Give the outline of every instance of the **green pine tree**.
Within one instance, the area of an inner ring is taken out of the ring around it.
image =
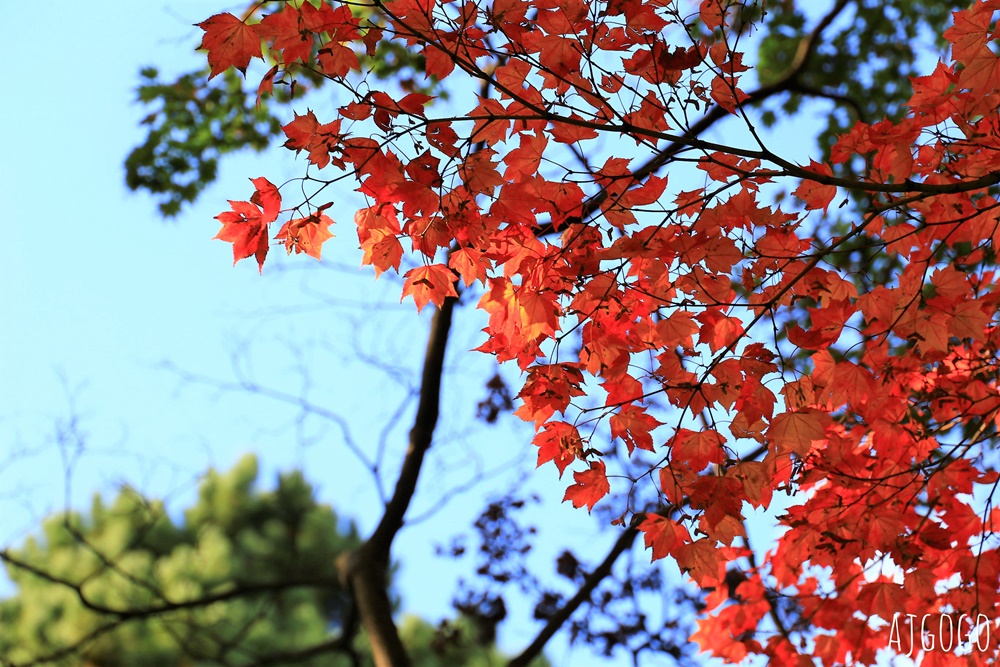
[[[209,472],[201,483],[197,501],[177,523],[159,501],[148,501],[131,489],[123,489],[110,505],[96,495],[89,515],[70,513],[48,517],[39,536],[28,539],[21,548],[0,552],[17,593],[0,602],[0,655],[6,664],[85,665],[89,667],[199,667],[211,665],[295,665],[301,667],[371,665],[366,643],[352,617],[350,595],[337,579],[334,564],[338,556],[361,543],[355,529],[338,518],[332,509],[316,502],[312,489],[299,472],[282,475],[274,491],[257,490],[258,466],[255,457],[246,456],[228,473]],[[406,618],[400,630],[419,667],[501,665],[504,657],[492,647],[477,646],[471,624],[461,621],[437,627],[416,618]]]

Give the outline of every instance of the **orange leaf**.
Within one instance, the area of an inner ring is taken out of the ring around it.
[[[449,254],[449,266],[460,275],[466,288],[478,279],[485,287],[487,276],[487,268],[490,262],[483,253],[471,248],[460,248]]]
[[[696,432],[685,429],[679,429],[672,444],[672,460],[686,462],[695,471],[701,471],[711,463],[722,463],[725,459],[724,440],[718,432],[711,430]]]
[[[721,569],[725,561],[713,542],[707,539],[700,539],[691,543],[679,546],[674,553],[678,566],[690,575],[695,582],[702,587],[711,586],[718,583],[722,579]]]
[[[725,474],[740,481],[743,486],[744,494],[748,502],[755,507],[766,507],[770,504],[772,489],[765,463],[758,461],[745,461],[728,468]]]
[[[711,30],[721,27],[725,20],[726,10],[729,0],[702,0],[700,5],[699,16],[707,28]]]
[[[666,348],[674,348],[678,346],[688,348],[692,346],[693,334],[698,332],[699,326],[693,320],[693,316],[690,312],[682,310],[675,310],[670,316],[659,321],[656,325],[656,332],[659,345]]]
[[[321,245],[334,235],[329,231],[329,227],[334,221],[322,213],[318,211],[305,218],[291,220],[281,227],[275,239],[284,241],[287,253],[305,253],[317,260],[321,260]]]
[[[447,297],[458,297],[454,286],[455,276],[454,272],[446,266],[441,264],[434,264],[413,269],[407,272],[404,277],[404,284],[400,302],[408,295],[412,296],[419,312],[430,301],[440,308]]]
[[[383,272],[391,268],[398,272],[403,252],[403,247],[395,233],[382,229],[372,229],[360,246],[364,252],[362,260],[363,265],[371,264],[375,268],[376,278]]]
[[[522,389],[517,396],[524,404],[515,411],[515,415],[526,421],[534,421],[536,429],[557,411],[561,413],[569,406],[572,398],[586,394],[581,387],[585,378],[579,369],[567,364],[535,365],[529,371]]]
[[[969,301],[957,305],[952,312],[953,317],[949,327],[950,333],[959,338],[970,338],[974,340],[981,338],[987,326],[990,322],[990,317],[983,311],[979,301]]]
[[[737,640],[725,618],[719,616],[711,615],[698,620],[698,629],[692,634],[690,639],[698,645],[702,652],[709,652],[717,658],[724,658],[727,663],[734,664],[740,663],[748,654],[747,644],[753,640]]]
[[[610,423],[612,438],[620,438],[625,442],[630,456],[635,448],[654,452],[652,437],[650,432],[663,424],[648,414],[644,408],[629,404],[610,417]]]
[[[517,300],[520,310],[520,327],[526,338],[533,339],[540,335],[553,336],[558,323],[559,308],[554,293],[547,291],[541,292],[523,288],[518,291]]]

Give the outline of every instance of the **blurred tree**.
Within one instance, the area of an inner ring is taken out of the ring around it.
[[[767,104],[763,120],[769,126],[775,125],[781,115],[797,114],[807,99],[828,99],[833,109],[821,119],[823,126],[817,138],[825,161],[837,136],[846,133],[858,119],[873,122],[885,116],[898,120],[912,92],[908,78],[925,74],[926,61],[934,62],[948,47],[941,35],[952,12],[969,6],[964,0],[838,0],[835,4],[844,10],[840,15],[850,19],[835,22],[824,32],[824,42],[815,49],[810,67],[797,71],[792,79],[785,82],[786,92],[776,102]],[[755,68],[760,84],[766,86],[782,82],[787,74],[795,70],[813,23],[809,18],[819,7],[810,3],[785,0],[766,3],[766,18],[757,50],[759,65]],[[747,5],[759,11],[759,4]]]
[[[209,472],[200,485],[197,503],[184,512],[184,520],[176,524],[159,501],[150,502],[131,489],[124,489],[109,505],[96,495],[89,515],[57,514],[46,520],[40,537],[29,539],[23,547],[0,553],[18,593],[0,602],[0,664],[46,664],[102,667],[204,665],[342,665],[371,664],[370,650],[363,636],[357,635],[352,600],[330,565],[360,542],[354,526],[343,523],[332,509],[315,502],[311,487],[298,472],[282,475],[273,491],[256,490],[258,467],[255,457],[246,456],[228,473]],[[411,616],[401,624],[401,636],[413,652],[415,666],[465,665],[487,667],[505,662],[491,644],[478,644],[470,621],[460,620],[441,629]]]
[[[125,161],[127,187],[133,190],[142,189],[158,196],[160,212],[167,217],[177,215],[184,203],[192,202],[204,188],[216,178],[219,156],[246,148],[262,151],[280,130],[280,123],[270,112],[266,101],[256,106],[253,97],[244,90],[242,78],[234,72],[227,72],[207,86],[202,85],[208,72],[185,73],[172,82],[160,82],[157,68],[145,68],[139,73],[143,83],[138,88],[138,100],[151,109],[141,123],[149,129],[146,140],[132,151]]]

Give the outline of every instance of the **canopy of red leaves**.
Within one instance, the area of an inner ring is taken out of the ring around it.
[[[613,501],[621,515],[634,514],[654,559],[670,557],[699,585],[724,592],[726,572],[738,568],[744,581],[732,594],[710,594],[696,639],[703,649],[733,663],[755,653],[781,665],[871,663],[891,634],[871,630],[897,613],[980,613],[1000,606],[1000,553],[992,536],[1000,516],[975,502],[999,482],[990,445],[1000,422],[1000,294],[996,260],[1000,238],[1000,61],[993,48],[998,0],[979,0],[953,17],[950,60],[914,82],[909,111],[897,122],[858,123],[833,146],[831,162],[800,166],[756,145],[720,146],[668,127],[681,119],[672,103],[739,113],[753,97],[739,89],[744,60],[726,29],[735,3],[724,0],[608,2],[593,0],[437,3],[397,0],[382,4],[385,26],[353,15],[344,4],[279,4],[261,20],[219,14],[200,24],[212,75],[266,56],[286,78],[307,67],[339,82],[351,98],[341,108],[295,116],[284,128],[288,149],[305,152],[312,168],[351,173],[368,203],[355,217],[364,262],[379,272],[405,270],[402,291],[419,309],[458,297],[458,284],[479,292],[486,337],[481,349],[525,371],[517,415],[534,425],[538,464],[574,471],[564,498],[578,508]],[[389,39],[425,57],[427,73],[462,93],[439,116],[427,94],[352,87],[358,59]],[[262,267],[282,203],[276,187],[260,177],[250,201],[232,201],[218,238],[232,243],[235,260],[254,256]],[[744,546],[746,508],[768,508],[777,490],[798,495],[779,520],[784,532],[763,559]],[[285,222],[277,236],[290,250],[318,257],[332,221],[309,201],[307,215]],[[864,194],[849,228],[816,223],[840,194]],[[638,507],[619,497],[645,470],[658,485],[655,501]],[[795,194],[786,211],[767,201],[772,182]],[[890,272],[874,260],[847,271],[839,254],[884,258]],[[676,176],[665,172],[694,161],[702,184]],[[837,176],[846,162],[868,165],[861,177]],[[937,653],[934,664],[965,664],[963,656]],[[892,577],[865,575],[874,563],[891,567]],[[603,455],[620,440],[625,464]],[[638,474],[610,475],[611,465],[622,465]],[[613,155],[599,148],[608,136],[616,147]]]

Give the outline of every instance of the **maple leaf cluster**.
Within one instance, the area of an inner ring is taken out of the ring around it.
[[[478,291],[487,322],[481,350],[516,365],[526,374],[516,415],[535,425],[538,464],[574,470],[564,499],[588,510],[642,474],[614,476],[592,440],[601,422],[626,449],[625,462],[656,480],[656,503],[617,508],[635,516],[654,559],[670,557],[699,585],[719,591],[733,567],[744,572],[735,597],[711,594],[695,640],[706,650],[733,663],[758,653],[779,664],[871,664],[889,636],[871,629],[897,613],[976,612],[1000,606],[1000,553],[991,538],[1000,514],[978,510],[974,495],[999,483],[988,452],[1000,419],[997,248],[1000,244],[1000,60],[991,48],[999,0],[981,0],[953,17],[952,59],[914,81],[908,113],[899,121],[859,122],[832,147],[831,162],[797,165],[759,146],[719,146],[689,134],[679,107],[713,105],[735,115],[752,96],[739,89],[744,57],[727,38],[733,1],[393,0],[362,20],[345,4],[282,4],[261,19],[220,14],[201,23],[212,74],[265,57],[273,63],[261,91],[306,66],[339,83],[350,98],[326,120],[309,111],[285,125],[286,148],[305,153],[311,168],[351,173],[368,204],[354,215],[364,265],[397,272],[407,252],[421,264],[404,274],[402,297],[439,307],[462,288]],[[424,56],[427,74],[462,92],[439,116],[428,115],[438,102],[421,93],[374,91],[360,85],[361,59],[388,39]],[[260,177],[253,197],[218,217],[237,260],[254,256],[262,267],[282,202],[276,188]],[[780,520],[785,532],[762,561],[748,546],[745,512],[771,506],[776,490],[799,495]],[[286,223],[277,236],[290,249],[318,256],[330,224],[322,209]],[[895,266],[891,277],[873,286],[834,260],[859,248]],[[814,220],[848,191],[865,195],[848,232],[835,234]],[[797,200],[787,211],[768,203],[768,187],[789,184]],[[670,175],[687,189],[670,185],[663,167],[694,162],[699,180]],[[606,136],[635,147],[628,158],[601,150]],[[837,167],[851,161],[868,165],[860,179],[837,176]],[[966,656],[936,655],[937,664],[962,664]],[[869,576],[885,564],[898,574]]]
[[[269,225],[277,220],[281,207],[281,197],[278,188],[264,177],[251,179],[256,189],[249,201],[230,201],[231,210],[215,217],[224,225],[215,238],[233,243],[234,264],[240,260],[254,256],[261,271],[269,249]],[[328,230],[333,221],[321,212],[330,205],[327,204],[305,218],[293,219],[283,224],[274,239],[284,241],[288,254],[304,252],[317,259],[321,259],[321,245],[334,235]]]

